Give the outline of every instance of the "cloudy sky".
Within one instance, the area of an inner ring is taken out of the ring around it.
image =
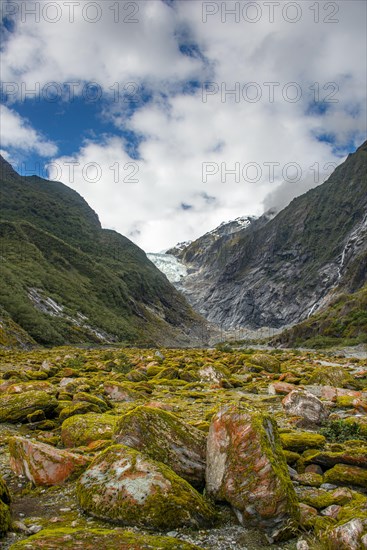
[[[62,181],[82,194],[98,214],[104,227],[117,229],[147,251],[159,251],[181,241],[195,238],[224,221],[248,214],[259,215],[272,206],[283,207],[291,198],[322,182],[342,160],[366,138],[366,1],[275,1],[207,2],[182,0],[110,1],[16,1],[2,0],[2,25],[1,152],[23,174],[35,173]]]

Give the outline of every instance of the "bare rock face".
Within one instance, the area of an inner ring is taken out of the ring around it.
[[[226,501],[231,504],[238,518],[242,524],[259,528],[264,531],[270,541],[276,541],[290,538],[299,522],[299,506],[287,468],[276,426],[270,416],[255,411],[242,410],[235,406],[230,406],[220,411],[213,419],[210,428],[207,445],[206,487],[209,495],[217,501]]]
[[[151,458],[162,462],[195,487],[203,487],[205,482],[206,437],[204,433],[197,429],[186,424],[175,415],[160,409],[144,406],[140,406],[126,414],[120,419],[114,438],[116,442],[143,452]]]
[[[10,462],[11,468],[16,474],[25,476],[36,485],[50,486],[58,484],[77,476],[86,468],[89,462],[85,457],[71,453],[65,450],[61,450],[46,444],[34,441],[21,437],[14,437],[9,440]]]
[[[305,427],[322,424],[327,418],[329,414],[329,410],[322,401],[312,394],[304,390],[294,390],[287,395],[283,400],[282,403],[285,410],[289,415],[298,416],[302,418],[299,424]]]
[[[151,460],[145,455],[123,445],[113,445],[100,454],[78,480],[77,494],[81,507],[93,516],[120,524],[161,530],[172,529],[183,526],[200,527],[208,527],[212,525],[216,515],[212,507],[191,485],[181,478],[163,463]]]

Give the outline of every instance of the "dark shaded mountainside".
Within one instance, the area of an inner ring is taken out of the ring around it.
[[[232,235],[225,235],[206,246],[207,239],[200,238],[178,252],[177,257],[188,267],[190,275],[179,282],[192,305],[209,320],[226,329],[245,327],[254,329],[262,327],[284,327],[301,321],[318,312],[341,295],[348,296],[366,289],[367,269],[367,141],[355,153],[351,154],[333,173],[326,182],[294,200],[273,218],[267,215],[252,221],[250,225]]]
[[[15,342],[26,344],[34,340],[38,343],[49,345],[90,342],[101,343],[116,341],[130,343],[161,345],[185,345],[202,337],[203,321],[190,307],[183,296],[171,285],[163,274],[148,260],[144,252],[126,238],[114,231],[102,229],[97,215],[80,195],[61,183],[45,180],[35,176],[21,177],[1,156],[0,161],[0,345],[11,345]]]

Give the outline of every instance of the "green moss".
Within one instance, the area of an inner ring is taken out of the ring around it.
[[[306,473],[300,474],[295,478],[297,482],[301,484],[302,485],[313,487],[319,487],[322,485],[323,481],[323,476],[312,472],[308,472]]]
[[[11,518],[9,506],[5,504],[1,499],[0,501],[0,539],[10,528],[11,522]]]
[[[87,529],[87,530],[67,528],[55,528],[53,529],[45,529],[23,541],[16,543],[11,546],[11,550],[34,550],[38,549],[58,550],[62,548],[73,550],[77,547],[86,550],[94,550],[98,548],[105,550],[162,550],[163,548],[169,550],[201,550],[196,546],[171,537],[148,535],[144,535],[120,529]]]
[[[82,402],[78,403],[74,403],[66,405],[59,413],[59,418],[62,423],[66,419],[75,415],[79,415],[93,412],[96,413],[101,413],[100,408],[96,405],[92,403],[86,402]]]
[[[169,367],[165,368],[161,368],[159,373],[154,378],[158,380],[163,379],[171,380],[178,379],[180,376],[180,371],[176,368],[172,367]]]
[[[352,519],[360,518],[367,521],[367,497],[356,491],[350,491],[352,497],[346,502],[344,501],[341,509],[338,515],[338,525],[346,522]]]
[[[326,442],[325,436],[319,434],[308,432],[303,432],[288,432],[280,434],[280,438],[282,445],[284,449],[297,452],[301,452],[307,449],[311,449],[320,448],[324,446]]]
[[[348,395],[343,395],[341,396],[337,396],[336,401],[336,405],[341,408],[353,408],[355,399],[355,397]]]
[[[336,464],[343,463],[355,466],[367,467],[367,447],[363,446],[349,447],[347,443],[344,449],[342,445],[341,447],[334,450],[329,450],[319,451],[315,450],[304,453],[304,462],[306,465],[312,463],[317,464],[325,468],[330,468]]]
[[[326,385],[343,388],[349,388],[353,389],[358,388],[357,382],[345,368],[341,366],[323,366],[323,367],[315,369],[311,376],[310,376],[308,380],[308,384],[322,385]]]
[[[6,394],[0,395],[0,422],[14,422],[25,421],[28,415],[38,410],[43,410],[46,415],[52,414],[57,406],[57,402],[54,398],[44,391],[29,391],[21,394]]]
[[[61,432],[62,443],[67,447],[74,447],[87,445],[93,441],[111,439],[114,433],[118,419],[118,417],[107,414],[86,413],[82,415],[78,414],[68,418],[62,423]]]
[[[80,505],[86,511],[96,517],[124,525],[131,525],[162,530],[175,528],[186,525],[193,527],[212,525],[216,517],[215,511],[207,501],[188,483],[161,462],[151,461],[138,452],[128,447],[121,445],[114,445],[101,453],[81,477],[78,482],[77,493]]]
[[[248,361],[253,365],[261,367],[261,369],[271,373],[280,373],[280,364],[279,360],[275,357],[271,355],[265,354],[256,354],[251,356]]]
[[[359,486],[367,489],[367,470],[363,468],[356,466],[352,466],[345,464],[336,464],[334,467],[327,471],[324,475],[325,482],[329,483],[333,483],[339,485],[346,485]]]
[[[127,379],[131,381],[132,382],[139,382],[147,380],[147,376],[145,372],[143,370],[139,370],[135,369],[136,370],[132,370],[126,375]]]
[[[6,504],[10,504],[11,500],[10,494],[7,486],[1,475],[0,476],[0,500],[4,502]]]
[[[182,477],[194,485],[200,487],[204,481],[206,442],[205,436],[200,430],[189,426],[173,414],[161,409],[143,406],[139,406],[120,418],[114,439],[118,442],[143,452],[153,459],[164,463]]]
[[[314,488],[310,489],[308,488],[300,487],[297,492],[299,500],[304,503],[317,509],[322,509],[337,503],[335,498],[332,493],[320,488]]]
[[[291,465],[296,463],[300,458],[300,454],[299,453],[283,449],[283,453],[286,459],[287,464]]]
[[[87,402],[95,404],[99,409],[103,412],[107,411],[109,408],[107,404],[104,400],[100,398],[85,392],[77,392],[73,397],[73,401],[76,402]]]

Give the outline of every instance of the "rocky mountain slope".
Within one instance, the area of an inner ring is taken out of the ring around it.
[[[58,345],[66,343],[125,341],[123,342],[181,344],[194,342],[197,334],[202,337],[202,321],[164,276],[147,258],[144,252],[126,238],[114,231],[102,229],[97,215],[80,195],[61,183],[48,181],[37,177],[20,177],[2,157],[0,171],[0,235],[1,241],[0,286],[0,305],[10,318],[22,328],[38,343]]]
[[[363,286],[367,279],[365,256],[367,245],[367,141],[361,147],[336,169],[326,182],[294,200],[276,216],[267,214],[234,233],[210,240],[205,236],[195,241],[177,253],[178,258],[188,267],[189,275],[181,280],[180,284],[192,305],[209,320],[226,329],[242,326],[252,328],[267,326],[276,327],[291,325],[307,318],[324,306],[341,291],[354,292]]]

